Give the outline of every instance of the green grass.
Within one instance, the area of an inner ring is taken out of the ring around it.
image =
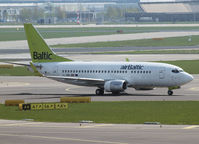
[[[163,124],[199,124],[199,110],[198,112],[199,106],[199,101],[174,101],[170,102],[164,101],[153,101],[149,102],[143,101],[138,102],[134,101],[130,101],[126,102],[96,102],[81,104],[69,104],[69,110],[55,110],[25,111],[19,111],[17,107],[5,107],[4,105],[0,105],[0,119],[14,119],[18,120],[25,119],[33,119],[36,121],[62,122],[78,122],[81,120],[91,120],[97,123],[121,123],[138,124],[142,124],[145,122],[159,122]]]
[[[9,68],[11,69],[5,68],[0,68],[0,75],[3,76],[32,76],[35,74],[33,73],[29,71],[28,71],[26,67],[24,67],[18,66],[20,67]]]
[[[167,63],[175,65],[180,67],[184,69],[184,71],[185,71],[191,74],[199,74],[199,66],[198,68],[199,64],[199,60],[180,60],[176,61],[161,61],[159,62],[166,63]]]
[[[118,51],[102,52],[97,52],[87,53],[90,54],[199,54],[199,50],[189,49],[191,50],[179,50],[175,49],[177,50],[146,50],[140,51],[142,50],[138,51]]]
[[[101,28],[94,28],[90,27],[92,28],[38,28],[38,30],[44,38],[52,38],[71,37],[88,36],[101,35],[105,35],[116,34],[118,30],[122,30],[124,34],[131,33],[152,32],[159,31],[179,31],[190,30],[195,31],[193,30],[198,30],[198,27],[137,27],[133,28],[123,27],[119,27],[111,28],[113,27]],[[18,28],[20,29],[14,28],[0,28],[0,41],[22,40],[25,40],[25,33],[23,28]]]
[[[186,36],[184,37],[179,37],[165,38],[161,40],[148,39],[138,40],[131,40],[123,41],[105,42],[99,42],[91,43],[73,44],[67,44],[53,45],[52,47],[56,48],[81,47],[85,47],[89,48],[96,47],[121,47],[122,50],[122,47],[152,47],[165,46],[163,47],[172,46],[194,46],[199,45],[199,36],[192,36],[192,41],[188,41],[189,37],[190,36]]]

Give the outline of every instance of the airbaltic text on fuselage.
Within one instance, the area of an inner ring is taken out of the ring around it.
[[[40,53],[36,52],[33,52],[33,59],[38,60],[51,60],[52,58],[51,59],[52,53],[44,52]]]
[[[142,65],[133,65],[129,64],[131,65],[122,65],[120,69],[127,70],[142,70],[144,66]]]

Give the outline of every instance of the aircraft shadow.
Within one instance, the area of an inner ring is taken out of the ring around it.
[[[105,94],[101,96],[98,96],[94,94],[67,94],[61,93],[61,94],[45,93],[41,93],[43,94],[37,93],[17,93],[15,94],[7,94],[5,95],[10,95],[17,96],[15,95],[21,96],[19,95],[23,96],[27,95],[28,96],[46,96],[44,97],[36,97],[32,98],[34,97],[26,98],[27,99],[39,99],[37,98],[43,99],[56,98],[65,97],[63,96],[79,97],[114,97],[112,96],[117,97],[125,96],[132,97],[151,97],[149,96],[153,97],[152,96],[158,97],[165,96],[163,97],[168,96],[168,97],[185,96],[183,95],[177,95],[169,96],[165,94],[166,95],[154,94],[135,94],[123,93],[116,95],[110,94],[112,93],[108,94]]]

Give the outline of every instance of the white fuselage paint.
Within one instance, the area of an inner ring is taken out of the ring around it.
[[[42,66],[38,71],[47,76],[61,76],[72,77],[85,78],[102,79],[106,81],[111,80],[126,80],[128,87],[141,88],[165,87],[181,86],[193,80],[193,77],[189,74],[185,72],[180,68],[176,66],[168,64],[161,63],[145,62],[53,62],[49,63],[34,63],[35,66]],[[85,85],[92,86],[92,85],[79,83],[76,81],[64,81],[65,83],[69,83],[79,85]],[[175,73],[171,70],[177,70],[180,72]]]

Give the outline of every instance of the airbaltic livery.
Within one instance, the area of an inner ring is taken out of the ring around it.
[[[107,92],[111,92],[114,94],[118,94],[124,91],[129,87],[138,90],[151,90],[157,87],[168,87],[168,95],[173,95],[173,89],[177,89],[181,86],[193,80],[193,77],[189,74],[185,72],[180,68],[176,66],[168,64],[161,63],[145,62],[77,62],[57,55],[51,50],[38,32],[33,26],[32,24],[24,24],[24,27],[31,55],[32,61],[30,64],[33,70],[43,76],[51,79],[66,83],[83,86],[90,86],[97,87],[96,91],[96,95],[103,95],[105,90]]]

